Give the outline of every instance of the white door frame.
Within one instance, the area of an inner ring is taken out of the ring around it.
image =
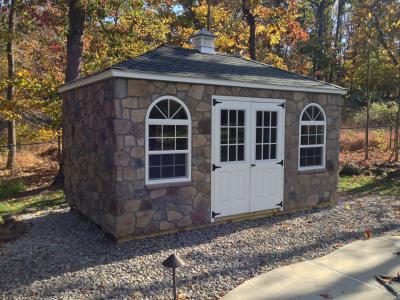
[[[270,98],[248,97],[233,96],[217,95],[212,95],[211,100],[211,116],[212,120],[211,129],[211,162],[210,169],[214,163],[215,165],[215,149],[216,145],[214,136],[215,120],[216,107],[217,103],[213,105],[215,101],[235,101],[257,103],[271,103],[282,104],[285,109],[283,114],[283,118],[285,121],[286,111],[286,99]],[[211,209],[210,214],[212,223],[216,220],[211,215],[215,208],[215,190],[215,172],[211,171]],[[285,138],[286,124],[283,120],[283,131],[281,144],[282,146],[282,159],[285,160]],[[281,181],[282,183],[282,189],[284,193],[284,169],[283,169]],[[253,141],[253,137],[251,135],[250,140]],[[283,210],[283,204],[280,208],[280,210]],[[283,196],[282,199],[283,202]]]

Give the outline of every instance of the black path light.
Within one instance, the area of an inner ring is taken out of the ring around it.
[[[162,262],[162,265],[168,268],[172,268],[173,274],[172,272],[173,278],[173,299],[175,300],[177,299],[176,286],[176,268],[178,268],[184,266],[184,264],[183,260],[176,255],[174,254],[172,254],[166,259]]]

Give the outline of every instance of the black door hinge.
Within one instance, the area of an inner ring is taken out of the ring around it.
[[[220,101],[215,100],[217,99],[213,99],[213,106],[215,106],[215,105],[223,102]]]
[[[279,161],[281,162],[275,163],[280,165],[283,166],[284,162],[283,160]]]
[[[283,207],[283,201],[282,201],[279,203],[275,205],[277,206]]]
[[[283,108],[285,108],[285,103],[282,103],[277,106],[279,106]]]
[[[221,166],[217,166],[214,164],[212,164],[212,171],[214,171],[219,168],[221,168]]]
[[[217,213],[213,211],[212,214],[212,218],[215,218],[216,216],[221,214],[222,213]]]

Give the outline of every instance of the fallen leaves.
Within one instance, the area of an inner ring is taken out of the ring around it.
[[[372,231],[370,229],[366,229],[364,232],[365,237],[368,239],[370,239],[372,236]]]

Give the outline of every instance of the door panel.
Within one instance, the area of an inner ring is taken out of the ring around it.
[[[283,145],[284,115],[284,110],[275,103],[254,103],[252,106],[252,129],[253,135],[251,160],[252,162],[250,185],[250,211],[257,211],[278,208],[277,204],[282,201],[283,191],[283,165],[278,163],[283,159]]]
[[[217,167],[214,172],[214,199],[216,199],[214,209],[222,216],[237,214],[249,211],[250,166],[249,168],[250,152],[250,125],[249,121],[250,109],[247,103],[225,101],[213,107],[213,117],[214,157],[214,163]]]

